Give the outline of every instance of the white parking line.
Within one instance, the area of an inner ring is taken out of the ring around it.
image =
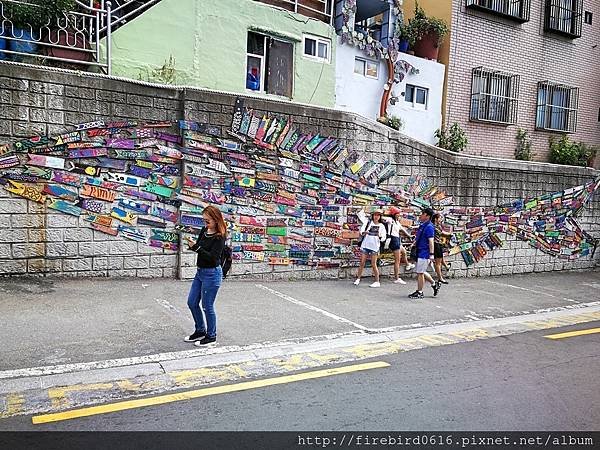
[[[304,307],[308,309],[319,313],[339,322],[351,325],[352,326],[363,331],[371,331],[370,329],[361,325],[344,318],[336,315],[327,311],[304,302],[296,299],[283,293],[274,290],[263,285],[257,284],[256,287],[267,291],[285,300],[290,302]]]
[[[484,280],[489,283],[501,286],[509,287],[538,294],[554,298],[558,298],[572,303],[581,303],[571,298],[557,296],[549,293],[533,289],[526,288],[519,286],[512,285],[507,283],[502,283],[494,281],[488,280]]]

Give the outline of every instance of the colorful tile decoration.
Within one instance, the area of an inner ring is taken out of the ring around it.
[[[314,268],[350,267],[357,264],[359,253],[356,243],[361,225],[357,217],[358,210],[394,206],[401,211],[403,226],[416,227],[419,209],[428,205],[443,213],[446,251],[451,255],[460,254],[469,267],[503,244],[500,234],[511,235],[557,258],[573,259],[594,253],[598,242],[580,227],[575,218],[600,186],[600,179],[558,192],[487,208],[463,208],[454,206],[453,198],[423,176],[413,176],[393,188],[382,184],[396,175],[392,162],[370,160],[368,155],[360,155],[336,139],[318,134],[305,134],[289,118],[255,113],[236,99],[231,129],[221,136],[219,127],[189,121],[163,122],[91,122],[75,126],[76,130],[57,137],[37,136],[11,144],[0,145],[0,186],[8,191],[66,214],[80,216],[95,230],[171,251],[179,251],[181,233],[196,233],[203,226],[202,209],[210,203],[220,208],[228,223],[234,260],[276,266],[310,266]]]

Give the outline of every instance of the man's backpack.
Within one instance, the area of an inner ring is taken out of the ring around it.
[[[225,244],[221,257],[221,266],[222,268],[223,278],[226,278],[229,271],[232,265],[232,250],[230,246],[226,245]]]

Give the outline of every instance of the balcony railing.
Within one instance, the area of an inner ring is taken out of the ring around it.
[[[50,14],[43,1],[35,0],[0,0],[0,60],[5,60],[80,69],[97,68],[106,73],[111,74],[111,60],[112,30],[136,16],[160,0],[88,0],[82,1],[76,0],[76,10]]]
[[[521,23],[529,21],[530,13],[530,0],[466,0],[466,6],[472,9],[476,9],[504,17]]]
[[[253,0],[263,3],[307,16],[324,22],[328,24],[332,24],[333,16],[334,0]]]

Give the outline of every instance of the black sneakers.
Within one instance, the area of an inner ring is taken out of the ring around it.
[[[216,342],[216,337],[210,337],[206,336],[198,342],[195,343],[196,346],[200,346],[210,344]]]
[[[417,290],[418,291],[413,292],[412,294],[408,295],[408,298],[415,299],[420,299],[424,298],[424,296],[423,292],[421,292]]]
[[[201,340],[202,338],[206,336],[206,332],[204,331],[195,331],[194,333],[189,336],[184,338],[184,341],[187,342],[193,342]]]
[[[440,289],[441,285],[439,281],[438,281],[434,283],[430,286],[433,288],[433,293],[434,297],[436,297]]]

